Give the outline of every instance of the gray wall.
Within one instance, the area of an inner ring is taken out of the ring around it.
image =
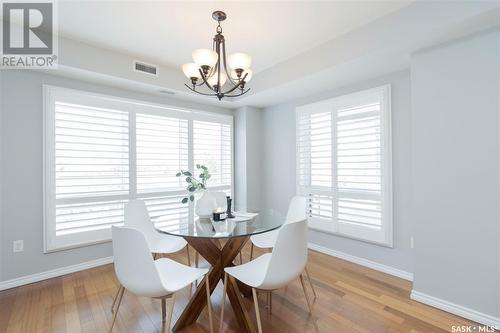
[[[234,115],[234,165],[239,167],[234,167],[234,187],[235,191],[234,198],[234,210],[247,211],[247,189],[246,146],[247,139],[246,130],[247,126],[246,119],[246,109],[243,107],[235,110]]]
[[[186,102],[160,96],[149,95],[67,79],[33,71],[24,70],[12,71],[2,71],[2,92],[0,130],[2,137],[0,155],[2,159],[0,183],[3,210],[0,217],[2,221],[3,231],[1,235],[1,253],[2,281],[14,278],[109,256],[112,254],[110,243],[96,245],[65,251],[47,254],[43,254],[42,183],[43,179],[42,164],[42,84],[47,84],[154,102],[215,112],[232,113],[228,110]],[[12,242],[19,239],[24,239],[24,252],[12,253]]]
[[[500,32],[491,32],[418,53],[413,56],[411,69],[412,85],[412,106],[413,110],[412,129],[413,196],[414,206],[413,222],[415,226],[415,271],[414,290],[500,318],[500,205],[500,162]]]
[[[244,106],[235,110],[235,164],[238,168],[235,168],[235,187],[236,209],[245,211],[254,212],[259,211],[260,207],[261,183],[261,147],[260,142],[261,110],[253,107]]]
[[[387,76],[317,95],[291,103],[282,104],[264,109],[262,113],[262,171],[263,179],[261,193],[261,209],[274,209],[282,213],[286,212],[290,198],[296,193],[295,140],[295,107],[300,105],[389,83],[392,87],[393,168],[394,226],[394,249],[374,245],[364,242],[315,231],[310,231],[310,241],[316,244],[413,273],[412,256],[410,246],[410,236],[412,236],[410,191],[411,167],[411,131],[410,78],[409,71],[402,71]]]

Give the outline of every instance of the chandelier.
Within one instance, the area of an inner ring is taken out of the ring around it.
[[[244,53],[233,53],[226,57],[225,39],[222,33],[221,21],[224,21],[228,17],[223,11],[214,11],[212,16],[218,23],[213,41],[212,50],[208,49],[197,49],[192,52],[193,62],[184,64],[182,69],[187,78],[191,80],[191,85],[185,84],[186,87],[199,94],[207,96],[215,96],[220,100],[224,97],[237,97],[242,95],[250,90],[244,86],[251,80],[252,72],[249,68],[251,64],[251,57]],[[205,92],[197,90],[197,87],[205,85],[211,92]]]

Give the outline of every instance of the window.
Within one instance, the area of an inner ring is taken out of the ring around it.
[[[302,106],[297,108],[297,189],[299,194],[307,197],[309,201],[308,209],[309,221],[311,228],[385,245],[392,246],[392,200],[391,169],[390,86],[385,86]]]
[[[181,199],[186,193],[184,178],[176,177],[178,170],[191,170],[198,163],[207,165],[213,175],[209,182],[209,187],[231,194],[233,185],[232,168],[232,116],[191,111],[60,88],[45,86],[44,130],[45,186],[44,206],[45,250],[50,251],[106,241],[110,240],[110,226],[123,224],[124,217],[124,205],[128,200],[137,198],[145,201],[153,221],[159,226],[188,218],[194,214],[193,203],[181,204]]]

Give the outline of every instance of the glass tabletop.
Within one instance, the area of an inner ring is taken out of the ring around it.
[[[284,223],[285,217],[280,214],[271,212],[265,213],[248,213],[234,212],[235,218],[228,218],[222,221],[215,221],[211,218],[198,218],[196,215],[194,218],[157,223],[156,227],[159,232],[176,236],[202,238],[212,238],[216,239],[249,236],[270,231],[278,228]]]

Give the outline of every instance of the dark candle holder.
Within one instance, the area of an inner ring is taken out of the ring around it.
[[[232,214],[232,208],[231,210],[232,202],[232,198],[229,196],[226,197],[227,201],[227,205],[226,218],[232,218],[236,217]]]
[[[224,212],[216,211],[214,211],[213,214],[213,220],[216,221],[223,221],[227,218],[224,217]]]

